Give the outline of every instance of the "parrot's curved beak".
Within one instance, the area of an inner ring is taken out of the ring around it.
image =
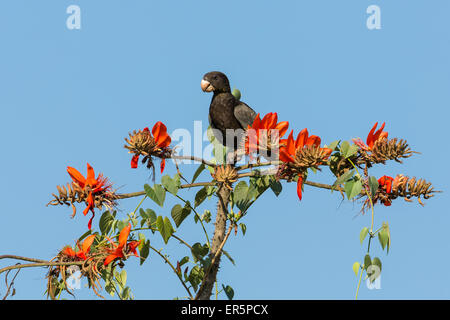
[[[206,92],[210,92],[215,90],[214,86],[211,85],[209,81],[202,79],[201,83],[201,87],[202,91]]]

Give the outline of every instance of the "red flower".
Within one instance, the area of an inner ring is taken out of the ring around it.
[[[294,163],[297,154],[306,146],[313,146],[321,149],[321,151],[325,152],[325,156],[328,157],[332,154],[332,150],[328,148],[320,148],[321,138],[315,135],[310,135],[305,127],[298,135],[296,140],[294,142],[292,130],[287,139],[282,139],[280,142],[280,160],[286,163]],[[302,198],[302,192],[303,176],[299,174],[297,184],[297,193],[300,201]]]
[[[288,128],[289,124],[287,121],[277,123],[278,119],[277,113],[267,113],[261,121],[259,113],[254,120],[252,126],[248,126],[247,131],[247,138],[245,143],[246,153],[248,154],[257,151],[259,147],[259,149],[271,150],[274,146],[278,147],[280,139],[286,132]],[[274,136],[275,131],[278,135]]]
[[[136,250],[141,241],[130,241],[127,246],[127,241],[131,228],[131,224],[129,224],[122,229],[119,235],[119,241],[118,245],[112,242],[114,248],[110,250],[110,255],[107,256],[104,262],[105,267],[107,265],[117,258],[126,259],[126,254],[131,253],[138,257]]]
[[[382,124],[380,128],[376,131],[375,130],[378,125],[377,121],[369,133],[366,140],[367,145],[363,143],[364,142],[360,139],[353,139],[353,142],[358,145],[361,149],[368,151],[372,150],[373,146],[374,146],[375,142],[381,139],[387,139],[388,137],[388,132],[383,131],[384,127],[385,127],[385,123]]]
[[[155,144],[155,146],[151,152],[161,152],[165,148],[169,146],[171,142],[171,138],[167,132],[167,128],[160,120],[152,127],[152,133]],[[131,168],[137,168],[138,166],[139,154],[135,154],[132,158],[131,163]],[[165,158],[161,158],[161,174],[165,167]],[[147,127],[142,130],[150,134],[148,127]]]
[[[88,228],[91,229],[92,220],[95,215],[94,208],[95,206],[94,201],[94,197],[95,193],[101,192],[107,190],[111,185],[106,185],[107,179],[100,173],[96,179],[95,176],[94,169],[87,162],[87,177],[85,178],[80,172],[75,169],[71,167],[67,167],[67,171],[71,177],[74,183],[75,183],[82,189],[88,193],[87,200],[88,204],[83,213],[86,216],[90,209],[93,214],[88,224]]]
[[[96,236],[95,234],[89,236],[85,239],[81,245],[77,243],[78,250],[77,251],[73,250],[70,246],[65,247],[62,251],[62,253],[74,259],[75,260],[86,260],[90,250],[90,248]]]
[[[378,180],[379,188],[383,189],[388,194],[390,194],[392,191],[392,185],[394,181],[394,178],[385,175],[379,179]],[[391,201],[388,199],[384,201],[383,200],[383,204],[386,206],[390,206],[391,205]]]

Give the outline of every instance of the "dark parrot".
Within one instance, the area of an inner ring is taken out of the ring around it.
[[[213,92],[214,94],[211,101],[209,111],[209,120],[210,126],[218,131],[215,133],[215,137],[225,146],[232,141],[227,140],[226,133],[227,129],[239,130],[242,134],[242,130],[246,130],[248,125],[252,125],[253,121],[256,116],[256,112],[246,104],[235,98],[231,91],[229,81],[226,75],[221,72],[214,71],[205,74],[201,82],[201,87],[204,92]],[[243,137],[238,134],[234,136],[234,149],[236,150],[239,146],[239,139]]]

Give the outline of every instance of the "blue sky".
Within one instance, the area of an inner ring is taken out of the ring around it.
[[[80,214],[70,220],[70,207],[45,207],[57,185],[68,182],[66,166],[74,166],[84,173],[87,162],[110,178],[123,193],[141,190],[144,183],[151,183],[147,169],[130,170],[130,157],[123,146],[127,132],[163,121],[171,131],[177,128],[193,129],[194,120],[207,121],[207,112],[211,96],[200,91],[200,81],[204,73],[213,70],[223,71],[229,76],[232,86],[241,89],[243,100],[260,113],[277,112],[280,120],[288,120],[295,133],[307,126],[311,133],[320,135],[325,143],[338,139],[365,138],[375,121],[384,121],[391,137],[405,138],[414,150],[421,152],[400,165],[395,163],[375,167],[370,173],[375,176],[403,174],[425,178],[445,192],[426,202],[425,207],[399,199],[390,207],[376,206],[375,224],[389,221],[393,244],[387,256],[375,241],[372,252],[383,260],[381,290],[368,290],[363,284],[359,293],[361,299],[448,299],[450,295],[450,277],[445,267],[450,262],[448,233],[448,171],[446,167],[450,92],[450,37],[446,23],[450,4],[446,0],[424,1],[383,1],[379,0],[325,1],[205,1],[28,1],[14,0],[0,3],[0,90],[1,174],[2,232],[0,236],[0,252],[46,259],[53,257],[65,244],[72,244],[86,229],[88,218]],[[236,261],[236,267],[225,259],[219,273],[219,282],[232,286],[238,299],[353,299],[358,281],[352,270],[353,262],[361,260],[366,249],[359,244],[359,231],[370,224],[370,215],[358,216],[360,204],[341,200],[338,194],[305,186],[302,203],[298,201],[294,184],[283,183],[283,193],[277,198],[269,191],[254,205],[245,219],[247,234],[229,238],[226,249]],[[158,256],[152,255],[141,268],[136,258],[127,260],[128,283],[137,299],[171,299],[184,293],[176,278]],[[45,269],[22,270],[16,281],[17,295],[12,299],[43,299]],[[81,30],[68,30],[66,8],[73,3],[81,7]],[[368,30],[366,8],[373,3],[381,7],[381,30]],[[192,242],[201,240],[201,228],[189,218],[177,233]],[[159,209],[150,199],[142,205],[168,217],[175,200],[168,197],[166,209]],[[138,204],[138,198],[121,201],[119,215],[124,216]],[[171,241],[166,249],[173,257],[182,257],[188,253]],[[310,180],[332,184],[333,177],[325,170]],[[87,288],[76,292],[78,299],[96,298]],[[187,165],[182,170],[191,177],[196,166]],[[150,237],[154,246],[162,246],[158,234]],[[214,209],[216,204],[212,200],[200,209]],[[167,173],[175,174],[175,167],[168,162]],[[206,174],[198,179],[206,182]]]

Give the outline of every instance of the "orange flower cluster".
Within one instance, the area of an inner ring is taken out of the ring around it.
[[[95,234],[89,236],[80,244],[77,242],[75,249],[69,246],[64,247],[61,253],[64,257],[68,258],[72,261],[83,261],[95,258],[97,262],[100,258],[105,267],[117,258],[126,259],[129,254],[131,253],[138,257],[139,257],[136,250],[141,241],[127,241],[131,230],[131,223],[122,229],[119,235],[119,240],[118,245],[109,238],[106,239],[111,243],[112,247],[106,247],[103,245],[97,248],[95,253],[90,252],[93,243],[96,237]]]
[[[261,121],[259,113],[254,120],[252,126],[248,125],[245,143],[245,150],[246,154],[252,154],[253,152],[265,150],[269,156],[269,151],[279,149],[280,139],[287,131],[289,125],[288,121],[278,122],[278,118],[277,113],[269,113],[264,116]]]
[[[66,246],[61,252],[66,256],[70,258],[74,261],[83,261],[88,259],[89,252],[93,242],[96,236],[95,234],[89,236],[85,239],[81,245],[77,242],[77,247],[79,247],[74,250],[71,246]]]
[[[141,154],[145,156],[144,161],[148,159],[152,155],[161,157],[161,164],[160,168],[162,173],[165,167],[165,159],[166,158],[162,157],[171,142],[171,138],[167,132],[167,128],[160,120],[152,127],[152,131],[151,135],[148,127],[147,127],[131,136],[127,141],[132,147],[125,146],[130,149],[129,153],[135,153],[131,160],[131,168],[137,168],[138,164],[139,158]],[[135,146],[136,140],[139,140],[141,146]],[[135,138],[139,135],[140,139]]]
[[[117,258],[126,259],[128,254],[132,252],[135,256],[139,257],[136,251],[136,249],[139,245],[141,241],[131,241],[127,243],[127,241],[131,228],[131,223],[122,229],[119,235],[119,240],[118,244],[114,243],[113,241],[109,239],[114,248],[107,250],[109,254],[104,261],[104,265],[107,265]]]
[[[67,167],[67,171],[75,184],[79,186],[82,190],[88,192],[87,202],[87,206],[83,212],[84,215],[86,216],[90,209],[92,216],[88,223],[88,228],[91,229],[92,221],[95,215],[94,209],[95,207],[94,198],[95,194],[103,192],[110,188],[112,184],[108,184],[108,179],[104,178],[102,174],[99,174],[95,179],[95,173],[93,168],[87,162],[87,174],[86,178],[78,171],[74,168],[70,167]]]
[[[295,141],[293,137],[293,132],[292,130],[287,139],[282,139],[280,143],[281,144],[280,151],[280,160],[287,164],[293,166],[298,176],[297,185],[297,193],[300,201],[302,198],[303,175],[308,167],[304,165],[303,159],[305,148],[314,149],[322,160],[326,159],[332,154],[332,150],[328,148],[320,148],[321,138],[315,135],[310,136],[307,129],[305,127],[297,136]]]

